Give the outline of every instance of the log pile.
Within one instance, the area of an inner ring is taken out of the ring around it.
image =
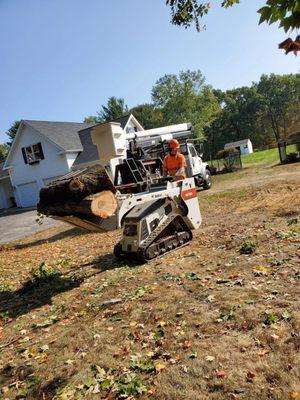
[[[72,215],[79,216],[97,216],[103,218],[108,218],[113,215],[117,207],[117,202],[115,196],[116,190],[105,169],[98,165],[77,171],[72,172],[43,187],[40,192],[40,201],[37,207],[39,213],[49,216],[68,216]]]

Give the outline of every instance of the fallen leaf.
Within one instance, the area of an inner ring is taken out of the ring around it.
[[[166,368],[166,365],[162,363],[156,363],[155,365],[155,369],[157,373],[160,373],[162,370]]]
[[[94,388],[92,392],[94,394],[99,394],[100,393],[99,384],[100,383],[97,383]]]
[[[215,357],[213,356],[208,355],[205,357],[206,361],[207,361],[211,362],[215,360]]]
[[[248,371],[246,377],[247,377],[247,381],[252,382],[253,382],[254,377],[256,376],[255,372],[251,371]]]
[[[125,313],[127,313],[131,311],[132,310],[132,306],[129,304],[125,304],[123,308]]]
[[[213,295],[209,295],[207,298],[207,299],[211,304],[215,298],[215,296]]]
[[[238,277],[238,273],[235,271],[233,271],[231,275],[232,280],[233,279],[237,279]]]
[[[192,345],[192,343],[190,341],[186,340],[181,344],[182,349],[183,348],[186,349],[191,347]]]
[[[289,396],[290,400],[296,400],[298,396],[299,393],[295,390],[291,390],[293,391],[290,391]]]
[[[183,372],[187,373],[188,371],[188,370],[187,366],[183,365],[182,364],[181,368]]]
[[[262,357],[263,356],[267,354],[268,354],[269,351],[267,350],[262,350],[257,353],[257,354]]]
[[[275,334],[271,334],[270,336],[275,340],[278,340],[279,338],[279,336]]]
[[[47,351],[48,349],[49,351],[49,347],[46,343],[45,345],[41,346],[40,350],[43,352]]]
[[[225,371],[221,370],[222,371],[217,370],[217,376],[223,378],[225,377],[226,373]]]

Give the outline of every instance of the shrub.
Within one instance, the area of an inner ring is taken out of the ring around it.
[[[251,241],[247,241],[243,243],[242,244],[239,250],[240,254],[251,254],[255,251],[256,247],[256,243],[255,243]]]
[[[216,157],[217,159],[221,159],[229,157],[231,155],[240,153],[238,152],[240,151],[235,148],[227,148],[229,149],[224,149],[217,152]]]

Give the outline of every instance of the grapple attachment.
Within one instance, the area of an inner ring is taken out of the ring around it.
[[[114,229],[115,221],[114,215],[117,209],[118,204],[115,196],[116,190],[112,182],[105,169],[99,165],[94,166],[71,172],[50,183],[42,188],[40,192],[40,201],[37,206],[38,212],[47,216],[64,221],[68,223],[85,229],[103,231]]]

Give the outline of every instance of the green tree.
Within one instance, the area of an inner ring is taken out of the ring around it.
[[[89,124],[96,124],[97,122],[97,116],[91,115],[86,117],[85,117],[83,121],[84,123]]]
[[[300,83],[299,74],[293,74],[280,76],[272,74],[271,76],[263,75],[258,83],[253,83],[251,87],[244,87],[226,91],[215,90],[214,93],[218,100],[221,110],[217,117],[213,122],[209,128],[205,129],[205,134],[207,137],[206,149],[209,154],[215,155],[217,151],[223,148],[226,143],[246,138],[250,138],[255,148],[262,148],[274,146],[278,140],[288,137],[291,134],[300,130]]]
[[[9,149],[10,146],[6,143],[0,143],[0,162],[4,161],[6,159]]]
[[[291,30],[300,28],[300,0],[268,0],[265,6],[259,9],[258,12],[261,15],[259,23],[266,22],[269,24],[272,24],[279,21],[279,27],[284,29],[285,33]]]
[[[205,79],[200,70],[192,71],[188,70],[186,71],[181,71],[178,76],[176,75],[165,75],[157,80],[157,81],[153,87],[151,94],[153,103],[155,107],[164,107],[169,100],[174,97],[182,95],[195,94],[199,94],[204,86]]]
[[[204,139],[204,129],[209,126],[216,117],[220,107],[214,94],[210,87],[204,85],[205,79],[200,71],[192,71],[188,70],[180,72],[178,76],[174,75],[166,75],[158,79],[152,90],[152,98],[154,105],[162,111],[164,124],[171,124],[185,122],[192,122],[195,135]]]
[[[255,147],[259,147],[271,144],[270,135],[268,131],[267,135],[263,127],[258,127],[257,122],[260,114],[261,106],[260,98],[255,87],[243,87],[223,92],[219,90],[214,91],[220,105],[221,111],[211,126],[205,132],[208,138],[207,143],[210,154],[215,155],[219,150],[223,149],[226,143],[236,141],[241,139],[250,138]]]
[[[299,114],[300,104],[300,74],[277,75],[273,74],[269,75],[262,75],[259,82],[255,86],[260,97],[261,105],[261,111],[260,118],[268,123],[272,130],[277,141],[286,137],[295,130],[295,131],[300,128],[300,118]]]
[[[14,121],[14,122],[7,131],[6,134],[9,138],[9,142],[8,143],[9,145],[12,144],[12,143],[14,139],[18,129],[21,121]]]
[[[102,105],[102,109],[97,113],[97,122],[105,122],[114,120],[128,113],[128,108],[123,98],[117,98],[113,96],[108,99],[107,105]]]
[[[212,3],[195,0],[166,0],[166,4],[170,7],[171,11],[172,20],[171,20],[174,25],[182,26],[186,28],[190,27],[194,23],[198,32],[201,28],[199,20],[205,16],[208,13]],[[236,3],[239,3],[239,0],[224,0],[221,2],[221,6],[226,8],[231,6]]]
[[[264,22],[271,24],[278,22],[280,28],[283,28],[285,32],[300,28],[300,0],[267,0],[264,6],[258,10],[260,17],[259,24]],[[209,11],[211,7],[211,3],[206,1],[198,0],[166,0],[166,4],[170,7],[171,13],[171,21],[173,24],[187,28],[194,24],[198,32],[202,27],[199,22]],[[226,8],[230,7],[240,2],[239,0],[220,0],[221,7]]]
[[[149,129],[159,127],[165,124],[163,119],[164,117],[162,110],[154,107],[154,105],[145,103],[137,106],[131,109],[130,112],[134,115],[144,128],[145,129]]]

